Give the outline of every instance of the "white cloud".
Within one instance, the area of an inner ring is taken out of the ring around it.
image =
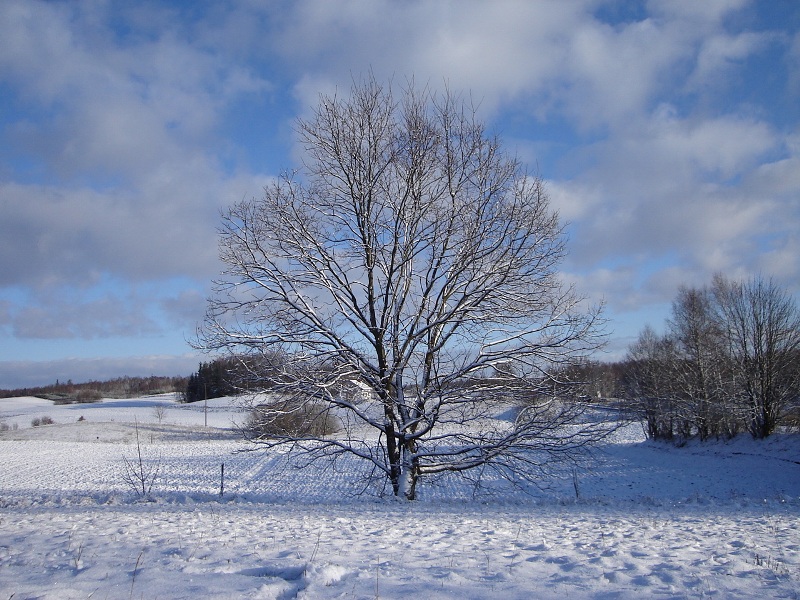
[[[769,33],[759,32],[745,32],[735,35],[720,33],[710,37],[702,42],[696,61],[696,66],[688,81],[689,88],[699,89],[722,85],[736,68],[737,64],[763,49],[775,36]]]
[[[790,41],[790,47],[787,53],[788,73],[788,88],[796,95],[800,94],[800,32],[796,32]]]
[[[384,0],[376,2],[349,1],[335,4],[309,1],[295,3],[296,9],[281,21],[283,27],[274,40],[274,49],[305,76],[297,92],[303,105],[315,105],[318,91],[328,91],[334,87],[349,89],[351,78],[372,69],[380,78],[394,78],[400,83],[412,75],[419,83],[439,88],[446,83],[454,90],[470,90],[488,112],[495,110],[501,102],[541,89],[556,78],[565,59],[565,52],[560,37],[583,18],[584,3],[542,2],[414,2],[400,3]]]
[[[572,181],[547,181],[546,190],[550,198],[551,207],[558,212],[562,223],[567,223],[594,217],[600,209],[605,197],[603,190],[588,184]]]
[[[571,118],[584,127],[615,127],[623,124],[632,117],[636,118],[646,110],[655,93],[668,84],[665,76],[677,62],[686,58],[691,48],[684,34],[652,20],[646,20],[615,28],[595,22],[586,24],[572,34],[570,44],[570,57],[563,76],[568,82],[563,99]]]
[[[0,35],[5,41],[0,52],[0,74],[16,83],[15,92],[45,118],[36,121],[23,117],[10,124],[5,132],[21,155],[30,157],[43,177],[41,183],[0,182],[2,212],[2,283],[71,281],[85,283],[99,272],[142,279],[184,274],[206,278],[216,271],[216,250],[213,239],[219,208],[248,195],[259,195],[263,175],[225,175],[220,162],[222,144],[217,130],[227,105],[242,95],[262,93],[270,84],[249,69],[226,61],[213,51],[180,38],[169,24],[117,40],[105,5],[9,2],[1,8]]]
[[[413,75],[417,81],[438,88],[446,82],[454,90],[469,90],[481,104],[483,114],[490,117],[510,105],[543,120],[565,115],[575,127],[592,130],[623,126],[648,114],[659,93],[685,93],[686,86],[674,78],[688,76],[694,69],[697,78],[726,61],[742,58],[760,49],[769,35],[749,32],[734,36],[723,30],[723,19],[745,4],[741,2],[678,3],[653,3],[651,17],[611,26],[592,15],[598,2],[543,2],[495,1],[428,2],[348,1],[335,4],[305,0],[276,20],[281,24],[273,38],[273,47],[301,76],[295,91],[302,107],[315,105],[319,91],[348,90],[353,77],[372,69],[379,77],[400,80]]]
[[[99,278],[93,285],[82,287],[65,284],[30,290],[15,302],[0,301],[0,329],[18,340],[100,340],[112,338],[156,338],[175,328],[186,331],[188,335],[202,319],[205,311],[205,299],[209,291],[209,282],[197,283],[184,279],[135,285],[127,281]]]
[[[600,223],[604,227],[614,227],[614,221],[625,227],[634,218],[640,226],[636,234],[624,236],[632,243],[650,246],[660,237],[678,235],[681,229],[694,226],[696,222],[686,217],[702,217],[703,206],[713,208],[716,194],[727,196],[730,190],[728,180],[754,170],[765,157],[781,149],[782,140],[769,126],[763,123],[728,117],[703,121],[656,115],[652,121],[641,121],[626,132],[595,145],[592,152],[596,164],[581,177],[581,193],[586,189],[594,190],[592,204],[602,213],[607,215],[608,222]],[[603,200],[596,199],[597,190],[602,190]],[[657,215],[650,220],[647,215]],[[587,222],[587,227],[597,229]],[[628,245],[627,251],[635,249]]]
[[[207,277],[216,267],[216,248],[209,241],[216,221],[212,211],[203,206],[192,206],[190,198],[172,198],[173,203],[156,204],[141,196],[119,191],[97,192],[87,189],[68,189],[37,185],[0,184],[0,203],[4,217],[0,229],[2,240],[2,284],[9,285],[25,283],[39,286],[70,283],[82,285],[91,284],[101,272],[136,279],[157,279],[182,274]]]
[[[160,303],[160,308],[170,320],[173,323],[184,329],[188,332],[192,332],[202,318],[205,313],[206,307],[206,300],[208,289],[204,295],[199,289],[185,289],[174,296],[163,298]]]
[[[725,116],[706,120],[679,119],[669,115],[669,111],[662,111],[638,135],[635,144],[651,146],[656,159],[668,159],[672,165],[682,164],[685,169],[698,175],[708,174],[715,178],[726,179],[753,167],[769,152],[780,149],[781,140],[767,123],[734,116]]]
[[[137,336],[156,333],[160,328],[143,310],[143,306],[113,294],[103,298],[86,302],[65,302],[63,298],[47,301],[41,305],[22,307],[13,319],[13,335],[18,338],[50,339],[69,338],[91,339],[95,338]]]
[[[800,231],[796,230],[794,236],[775,240],[770,249],[759,254],[757,265],[759,272],[772,274],[781,283],[788,286],[789,292],[800,298],[800,282],[796,276],[800,271]]]
[[[6,41],[0,62],[8,74],[18,82],[17,91],[30,103],[54,112],[53,118],[33,124],[29,121],[18,124],[15,142],[44,158],[62,177],[69,178],[88,172],[108,178],[122,177],[134,181],[160,165],[180,163],[214,143],[221,112],[227,102],[242,94],[260,93],[270,85],[247,69],[225,61],[213,52],[177,38],[167,25],[155,38],[135,38],[133,42],[122,43],[107,34],[100,36],[90,34],[89,12],[83,13],[79,5],[30,3],[8,5],[0,34]]]

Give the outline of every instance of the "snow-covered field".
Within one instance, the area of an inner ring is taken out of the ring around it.
[[[549,482],[543,489],[516,490],[490,479],[480,491],[457,478],[422,483],[420,502],[407,503],[378,496],[374,488],[362,493],[357,463],[298,467],[279,453],[247,452],[234,427],[245,418],[228,399],[179,406],[168,395],[93,404],[58,406],[38,398],[0,399],[0,519],[0,599],[11,598],[461,598],[797,598],[800,594],[800,435],[781,435],[762,443],[746,439],[680,448],[645,442],[639,425],[627,426],[604,446],[591,467]],[[125,480],[125,460],[137,465],[136,423],[145,467],[159,466],[150,501],[141,500]],[[51,417],[56,424],[31,428],[33,418]],[[224,462],[224,494],[220,496],[221,466]]]

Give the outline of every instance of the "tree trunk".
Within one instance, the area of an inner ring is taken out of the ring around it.
[[[403,441],[400,446],[401,461],[400,464],[399,490],[398,496],[402,497],[408,500],[416,500],[416,486],[418,478],[418,465],[411,446],[413,442],[407,441]]]

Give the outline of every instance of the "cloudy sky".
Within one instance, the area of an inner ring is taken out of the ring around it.
[[[242,198],[258,196],[267,178],[298,164],[292,124],[316,104],[319,93],[348,88],[353,77],[371,69],[380,80],[416,80],[473,94],[488,127],[547,181],[553,205],[568,223],[570,254],[563,271],[591,300],[605,300],[612,333],[607,357],[617,358],[647,322],[660,329],[679,284],[703,286],[716,271],[737,278],[758,274],[773,277],[798,297],[800,285],[800,4],[794,0],[486,0],[231,0],[224,2],[169,2],[4,0],[0,4],[0,328],[0,388],[126,375],[189,374],[199,360],[187,343],[203,313],[210,281],[218,271],[216,233],[221,208]]]

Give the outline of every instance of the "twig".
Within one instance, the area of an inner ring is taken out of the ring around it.
[[[139,564],[144,552],[144,548],[142,550],[137,558],[135,566],[132,575],[131,588],[129,597],[132,598],[135,581],[138,570]]]
[[[322,531],[323,530],[319,529],[317,537],[313,551],[309,561],[309,563],[313,563],[314,560],[316,555],[319,548]]]
[[[76,570],[80,569],[79,563],[80,565],[81,556],[82,554],[83,542],[81,542],[78,547],[76,556],[74,557],[74,561]]]
[[[572,473],[572,478],[574,490],[575,491],[576,501],[580,500],[580,490],[578,477],[577,468],[573,466]]]

